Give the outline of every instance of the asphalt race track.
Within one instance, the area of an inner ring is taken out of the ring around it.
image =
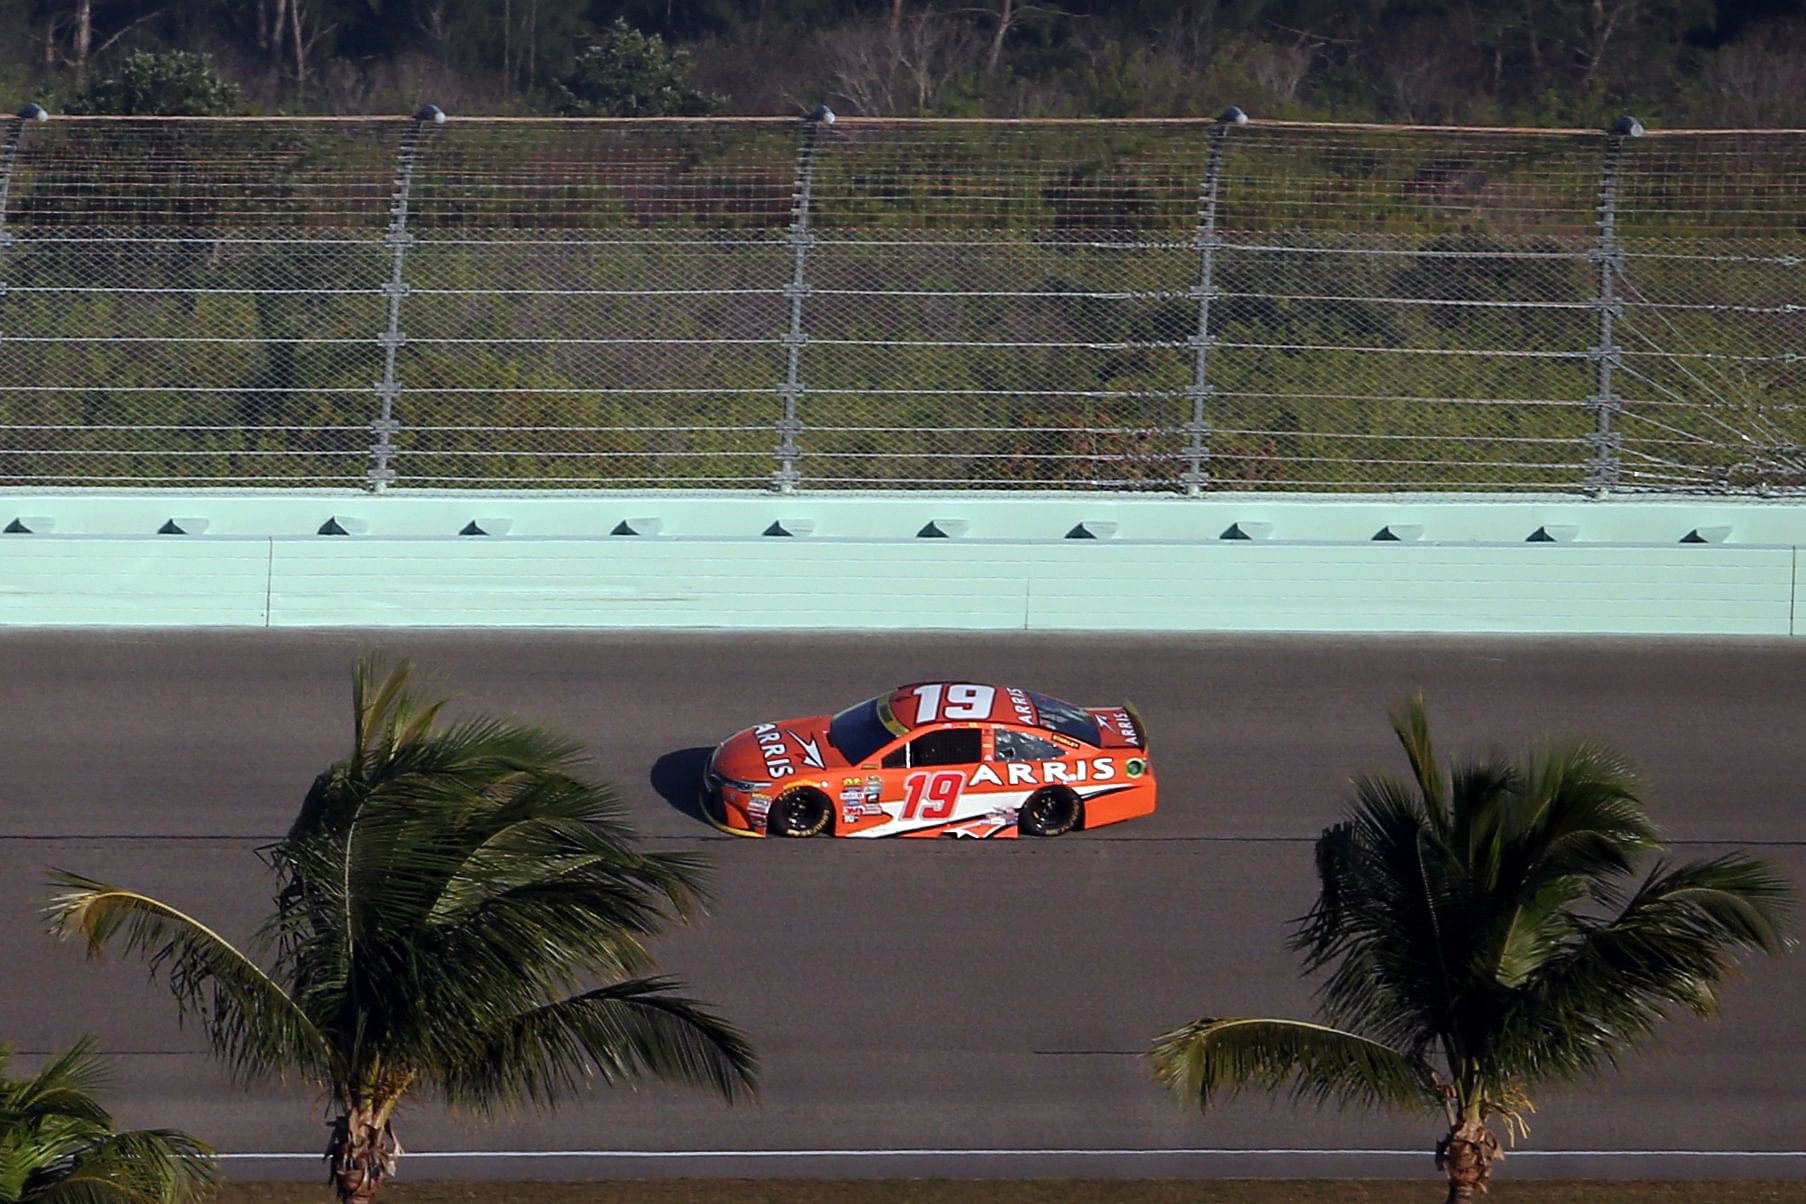
[[[1142,1051],[1159,1031],[1203,1014],[1308,1014],[1311,992],[1282,941],[1313,895],[1311,840],[1337,813],[1354,770],[1403,767],[1385,720],[1386,705],[1421,686],[1444,751],[1581,731],[1618,743],[1649,771],[1659,815],[1685,858],[1758,847],[1806,884],[1806,641],[1022,636],[834,636],[638,633],[280,633],[0,632],[0,1039],[16,1043],[22,1065],[90,1030],[121,1060],[113,1098],[121,1124],[182,1126],[234,1154],[234,1176],[318,1176],[325,1104],[305,1088],[233,1089],[137,962],[94,965],[42,935],[45,870],[57,866],[150,891],[241,937],[269,897],[253,848],[283,830],[309,782],[349,741],[349,663],[366,643],[411,655],[483,708],[545,720],[586,740],[653,846],[707,848],[720,870],[713,916],[660,946],[665,965],[749,1032],[766,1062],[761,1103],[730,1109],[707,1098],[652,1087],[490,1127],[449,1117],[425,1100],[401,1117],[408,1177],[1427,1175],[1437,1128],[1429,1118],[1342,1116],[1245,1099],[1205,1118],[1181,1110],[1153,1087]],[[1151,819],[1049,842],[751,841],[716,834],[688,808],[701,749],[751,721],[821,712],[905,681],[941,677],[1018,683],[1084,703],[1138,702],[1150,727],[1162,809]],[[1541,1097],[1530,1140],[1503,1175],[1806,1178],[1801,1082],[1806,1082],[1806,954],[1755,964],[1727,993],[1720,1022],[1678,1021],[1656,1051],[1595,1091]]]

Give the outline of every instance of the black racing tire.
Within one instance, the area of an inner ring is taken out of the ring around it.
[[[824,833],[830,828],[833,816],[831,800],[818,789],[805,787],[788,791],[773,802],[768,819],[768,834],[775,836],[794,838],[808,838]]]
[[[1049,787],[1036,792],[1023,805],[1017,818],[1020,834],[1039,837],[1056,837],[1067,833],[1079,827],[1083,817],[1083,804],[1074,791],[1063,787]]]

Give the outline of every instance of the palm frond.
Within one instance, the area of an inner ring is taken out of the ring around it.
[[[55,1173],[27,1186],[20,1204],[195,1204],[210,1197],[217,1179],[210,1147],[184,1133],[160,1129],[108,1134],[92,1144]]]
[[[1525,985],[1498,1026],[1498,1055],[1535,1069],[1525,1077],[1569,1079],[1616,1062],[1621,1053],[1641,1047],[1672,1008],[1707,1017],[1718,1010],[1717,990],[1744,954],[1780,954],[1793,944],[1789,929],[1795,899],[1790,884],[1771,866],[1742,854],[1733,854],[1673,868],[1657,865],[1616,918],[1585,923],[1570,950]]]
[[[1264,1018],[1207,1018],[1162,1035],[1151,1050],[1157,1079],[1179,1098],[1205,1109],[1250,1087],[1273,1093],[1291,1084],[1291,1098],[1343,1105],[1434,1109],[1442,1106],[1430,1068],[1421,1060],[1355,1033],[1309,1022]]]
[[[1605,878],[1630,872],[1637,854],[1660,848],[1659,834],[1642,796],[1644,788],[1640,775],[1624,756],[1607,747],[1593,742],[1577,742],[1534,752],[1528,757],[1519,792],[1520,823],[1513,834],[1523,851],[1523,873],[1545,879],[1566,874]]]
[[[84,941],[90,958],[99,956],[115,941],[121,953],[143,955],[153,974],[164,974],[184,1016],[198,1016],[214,1049],[241,1079],[264,1077],[290,1068],[317,1075],[325,1066],[326,1049],[318,1030],[281,985],[224,938],[197,920],[156,899],[60,870],[52,874],[52,884],[63,889],[47,908],[54,935]]]
[[[1440,837],[1446,835],[1450,796],[1448,783],[1437,764],[1423,697],[1420,692],[1413,692],[1391,715],[1392,726],[1408,759],[1423,802],[1426,818]]]
[[[491,1113],[522,1097],[547,1108],[597,1082],[618,1085],[650,1077],[676,1084],[711,1089],[730,1101],[751,1095],[755,1089],[758,1061],[747,1042],[733,1027],[698,1002],[674,993],[678,985],[669,978],[655,977],[623,982],[540,1007],[510,1018],[483,1034],[478,1056],[439,1075],[439,1085],[452,1104]]]
[[[10,1126],[34,1125],[51,1118],[63,1118],[85,1125],[103,1127],[111,1125],[111,1117],[95,1094],[111,1079],[105,1063],[95,1052],[95,1039],[84,1035],[69,1047],[57,1053],[35,1074],[25,1079],[4,1081],[4,1093],[0,1097],[0,1112]]]

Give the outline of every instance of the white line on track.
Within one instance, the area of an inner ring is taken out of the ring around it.
[[[1295,1148],[1172,1148],[1034,1149],[882,1149],[714,1150],[669,1151],[627,1150],[470,1151],[408,1152],[408,1161],[435,1159],[716,1159],[968,1157],[1164,1157],[1183,1156],[1228,1157],[1241,1156],[1428,1157],[1426,1150]],[[1806,1150],[1510,1150],[1510,1158],[1610,1157],[1631,1158],[1806,1158]],[[214,1156],[230,1160],[319,1160],[319,1153],[227,1153]]]

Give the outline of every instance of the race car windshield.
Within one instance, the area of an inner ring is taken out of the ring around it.
[[[829,740],[852,765],[858,765],[872,757],[875,752],[895,739],[897,734],[887,728],[879,713],[880,698],[874,698],[856,705],[834,716],[830,723]]]
[[[1101,735],[1096,722],[1088,711],[1076,705],[1029,691],[1028,696],[1037,710],[1040,722],[1043,726],[1094,746],[1101,745]]]

